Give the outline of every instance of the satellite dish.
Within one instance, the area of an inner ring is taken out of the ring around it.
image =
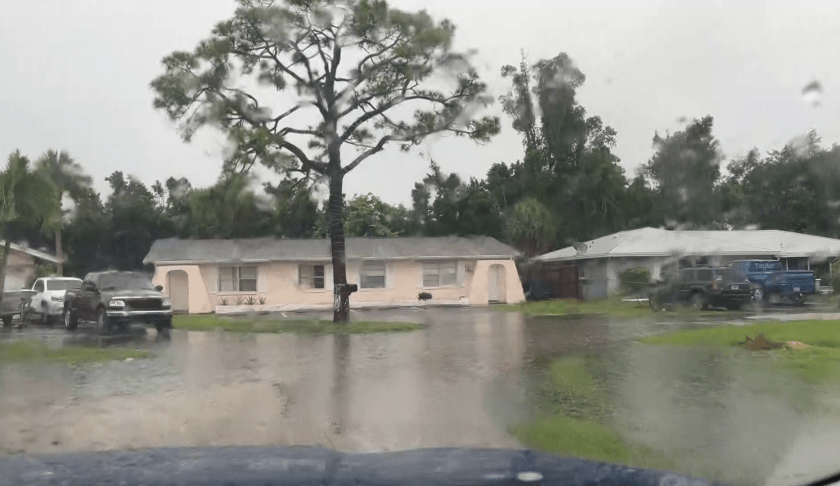
[[[574,242],[572,246],[575,248],[578,253],[586,253],[587,249],[588,248],[586,244],[578,242]]]

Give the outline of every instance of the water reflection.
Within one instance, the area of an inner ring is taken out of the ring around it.
[[[623,437],[671,457],[686,473],[721,470],[727,478],[755,484],[769,477],[788,477],[803,460],[801,433],[813,434],[811,421],[817,414],[801,399],[817,392],[752,355],[735,350],[649,346],[633,342],[637,336],[695,324],[612,321],[605,319],[522,318],[519,314],[474,310],[432,310],[400,314],[400,318],[424,319],[431,326],[412,333],[335,336],[174,331],[170,343],[155,343],[149,332],[100,336],[92,332],[68,334],[61,329],[30,331],[17,335],[46,341],[51,346],[126,346],[152,349],[158,356],[151,360],[91,364],[72,368],[58,364],[0,366],[0,449],[40,452],[168,446],[317,444],[348,451],[398,450],[431,447],[522,447],[508,432],[508,426],[528,419],[535,389],[549,365],[556,359],[584,355],[610,400],[610,425]]]

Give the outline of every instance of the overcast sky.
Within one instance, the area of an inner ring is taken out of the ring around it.
[[[794,137],[815,128],[828,146],[840,140],[840,68],[838,61],[840,1],[687,1],[601,1],[519,0],[515,2],[489,2],[474,0],[392,0],[391,5],[414,10],[424,8],[438,18],[446,16],[458,26],[456,47],[478,49],[478,65],[496,97],[508,89],[498,70],[504,64],[516,64],[523,48],[532,62],[566,51],[588,78],[578,97],[590,115],[599,115],[619,132],[616,151],[628,173],[650,158],[653,131],[678,130],[681,117],[696,118],[709,114],[715,117],[715,132],[727,157],[737,156],[756,146],[763,151],[778,148]],[[223,139],[210,131],[190,144],[183,143],[166,116],[153,110],[149,81],[161,73],[160,59],[171,51],[190,49],[235,8],[235,0],[0,0],[0,156],[18,149],[34,158],[49,148],[67,149],[94,178],[98,190],[106,191],[105,176],[119,169],[148,183],[182,175],[198,186],[213,184],[220,171]],[[427,171],[429,154],[447,171],[480,178],[494,162],[514,162],[522,155],[521,143],[505,118],[503,133],[482,147],[457,138],[429,141],[423,149],[427,155],[403,155],[394,147],[365,162],[345,180],[345,191],[349,194],[372,192],[392,203],[410,203],[410,189]],[[801,89],[814,79],[824,87],[818,108],[803,98]]]

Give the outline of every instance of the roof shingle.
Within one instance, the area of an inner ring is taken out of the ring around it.
[[[271,261],[328,261],[330,257],[330,243],[328,239],[283,239],[267,237],[265,238],[217,240],[198,240],[164,239],[155,241],[143,263],[213,262],[224,263]],[[476,258],[480,259],[499,258],[507,259],[520,255],[515,249],[491,237],[482,236],[472,237],[451,237],[362,238],[346,238],[346,252],[348,260],[371,259],[455,258]]]

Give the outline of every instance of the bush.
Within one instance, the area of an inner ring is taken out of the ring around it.
[[[639,295],[645,292],[646,289],[651,280],[651,274],[649,269],[645,267],[636,267],[624,271],[619,274],[620,286],[622,294],[627,295]]]
[[[418,296],[418,300],[423,301],[431,300],[432,299],[432,295],[430,293],[426,292],[420,292]]]

